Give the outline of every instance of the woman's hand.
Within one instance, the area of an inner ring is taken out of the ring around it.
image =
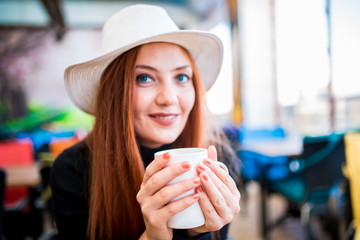
[[[158,157],[152,161],[146,169],[141,187],[137,195],[137,201],[139,202],[145,223],[146,229],[141,238],[142,239],[172,239],[173,233],[172,229],[167,226],[169,219],[177,213],[185,209],[200,199],[198,193],[188,196],[176,201],[168,203],[174,198],[186,192],[199,186],[201,182],[199,177],[197,177],[174,184],[165,186],[166,184],[179,175],[189,170],[190,166],[189,162],[178,163],[167,167],[166,166],[170,159],[170,155],[165,153],[164,155]]]
[[[239,213],[240,209],[239,201],[240,199],[240,194],[233,179],[217,164],[211,161],[217,161],[217,154],[214,146],[210,146],[208,149],[208,155],[209,159],[206,159],[196,167],[202,183],[203,184],[196,189],[200,196],[199,202],[205,217],[205,223],[204,225],[191,230],[197,232],[217,231],[225,225],[231,222],[234,216]]]

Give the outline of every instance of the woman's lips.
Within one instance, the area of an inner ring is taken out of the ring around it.
[[[149,114],[149,116],[152,120],[161,125],[165,126],[169,126],[173,124],[176,120],[178,116],[178,114],[169,114],[159,113],[155,113],[153,114]]]

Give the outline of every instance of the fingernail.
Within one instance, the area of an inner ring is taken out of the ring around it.
[[[197,189],[198,192],[204,192],[204,190],[202,186],[199,186]]]
[[[185,161],[187,162],[184,162],[180,165],[185,169],[189,169],[190,167],[190,166],[189,162]]]
[[[208,181],[208,176],[205,174],[202,175],[203,180]]]
[[[166,159],[164,160],[170,159],[170,155],[167,151],[164,155],[163,153],[163,159]]]
[[[199,200],[199,194],[195,193],[192,197],[192,198],[197,200],[198,198]]]
[[[204,162],[205,164],[210,165],[211,165],[211,161],[207,159],[205,159]]]
[[[194,184],[196,185],[200,183],[200,178],[198,177],[193,180],[193,184]]]
[[[200,164],[199,163],[198,167],[201,171],[205,171],[205,169],[204,165]]]

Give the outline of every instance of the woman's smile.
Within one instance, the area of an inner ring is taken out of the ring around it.
[[[165,113],[152,113],[154,114],[149,114],[149,117],[154,121],[159,124],[164,126],[168,126],[172,125],[176,121],[179,114]]]

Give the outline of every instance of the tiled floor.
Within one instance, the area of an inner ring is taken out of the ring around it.
[[[234,219],[230,227],[230,237],[234,240],[258,240],[262,239],[260,222],[261,218],[260,213],[260,190],[259,185],[254,182],[249,184],[247,187],[247,194],[248,196],[247,203],[241,202],[241,211]],[[269,239],[274,240],[304,240],[305,238],[304,233],[300,224],[300,220],[297,218],[290,218],[272,230],[269,235]],[[270,220],[277,219],[283,213],[286,208],[286,201],[279,195],[274,194],[269,198],[268,205],[268,212]],[[319,239],[326,240],[329,238],[324,233],[318,230]],[[320,228],[315,226],[315,230]],[[316,225],[316,222],[312,223]]]

